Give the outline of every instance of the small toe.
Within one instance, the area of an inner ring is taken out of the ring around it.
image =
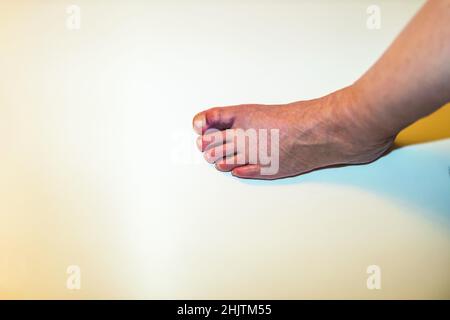
[[[217,161],[215,164],[216,169],[220,171],[224,171],[226,172],[231,171],[236,168],[239,167],[247,165],[247,162],[245,161],[245,157],[242,157],[242,155],[234,154],[236,155],[233,155]]]
[[[204,156],[205,160],[210,163],[214,163],[226,157],[234,155],[235,151],[235,147],[234,144],[224,144],[207,150],[206,152],[205,150]]]
[[[198,137],[196,143],[199,150],[203,152],[210,148],[216,147],[223,144],[233,142],[234,140],[234,129],[229,129],[221,131],[214,129],[210,129],[202,135]]]

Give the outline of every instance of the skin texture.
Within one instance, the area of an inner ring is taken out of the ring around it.
[[[243,105],[212,108],[197,114],[193,120],[193,128],[199,135],[197,144],[209,163],[214,163],[218,171],[231,171],[234,176],[255,179],[275,179],[294,176],[316,169],[330,166],[346,164],[361,164],[371,162],[383,155],[392,145],[396,135],[405,127],[434,111],[450,100],[450,17],[450,0],[429,0],[385,53],[371,69],[352,85],[323,97],[313,100],[296,102],[282,105]],[[258,161],[250,161],[249,153],[254,152],[250,146],[238,146],[236,139],[227,139],[226,132],[233,132],[237,129],[273,129],[279,129],[279,142],[276,146],[279,151],[279,170],[274,174],[269,175],[261,174],[262,164]],[[217,139],[217,133],[208,133],[213,129],[221,131],[219,135],[224,139]],[[238,155],[243,156],[244,161],[235,161]]]

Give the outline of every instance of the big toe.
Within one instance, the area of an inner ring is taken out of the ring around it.
[[[243,166],[237,167],[232,170],[232,175],[240,178],[253,179],[265,179],[265,177],[261,175],[261,169],[260,165],[256,164],[251,164]]]
[[[193,119],[193,128],[196,133],[201,135],[204,131],[203,129],[206,125],[206,119],[205,112],[201,112],[197,114],[196,114]]]
[[[198,134],[204,134],[207,130],[212,129],[224,130],[232,127],[234,119],[234,116],[230,107],[215,107],[199,113],[193,117],[193,125],[194,131]]]

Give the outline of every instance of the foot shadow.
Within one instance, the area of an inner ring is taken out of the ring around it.
[[[431,212],[437,220],[450,226],[450,103],[435,113],[417,122],[400,133],[396,140],[396,146],[386,155],[374,162],[364,165],[339,166],[316,170],[306,174],[294,177],[277,180],[239,180],[243,183],[260,186],[289,185],[295,184],[324,183],[342,185],[349,185],[368,190],[399,201],[426,209],[425,212]]]

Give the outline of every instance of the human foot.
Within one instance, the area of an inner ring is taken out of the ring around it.
[[[384,136],[373,129],[359,112],[363,107],[350,87],[318,99],[281,105],[243,105],[213,108],[197,114],[193,120],[193,128],[199,135],[196,143],[209,163],[214,163],[218,171],[231,171],[233,175],[241,178],[272,179],[294,176],[316,169],[335,165],[368,163],[378,158],[390,148],[395,136]],[[260,152],[267,149],[271,151],[271,164]],[[276,133],[267,141],[261,133]],[[251,137],[258,139],[255,145],[250,142]],[[268,164],[273,169],[276,160],[275,170],[267,170]]]

